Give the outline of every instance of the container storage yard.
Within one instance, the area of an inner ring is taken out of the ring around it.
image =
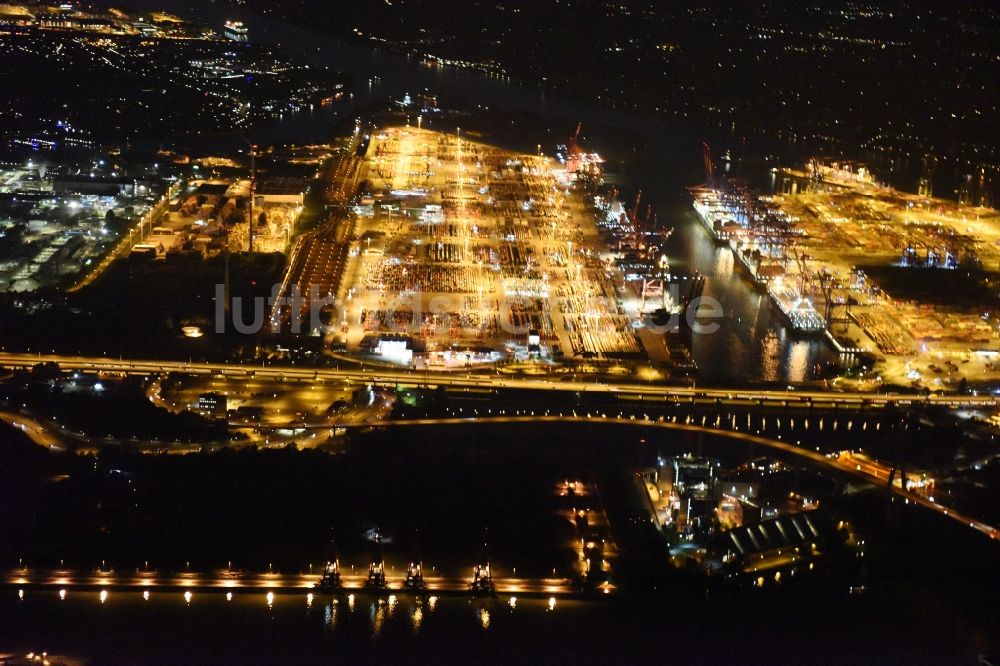
[[[693,190],[696,210],[710,235],[719,243],[729,245],[750,279],[767,291],[776,307],[799,332],[822,332],[849,363],[875,359],[874,382],[938,390],[957,389],[960,383],[993,380],[1000,376],[995,360],[1000,353],[1000,299],[997,292],[1000,267],[1000,214],[992,208],[902,192],[879,185],[861,168],[845,165],[826,166],[813,163],[805,170],[782,170],[779,194],[752,198],[740,183],[723,183]]]
[[[644,358],[643,348],[619,302],[595,220],[595,209],[565,182],[565,168],[549,157],[519,154],[467,139],[461,132],[441,133],[409,127],[395,127],[374,135],[368,152],[370,184],[373,196],[358,206],[357,240],[351,250],[354,279],[349,291],[344,330],[349,348],[374,350],[391,335],[406,335],[410,349],[425,353],[429,364],[470,363],[505,356],[523,357],[540,353],[575,357]]]

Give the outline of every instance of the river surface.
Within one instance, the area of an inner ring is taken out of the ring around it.
[[[341,661],[424,663],[631,663],[641,660],[740,663],[869,663],[883,660],[922,663],[973,663],[976,639],[943,624],[916,621],[908,611],[848,595],[780,593],[721,599],[714,606],[677,594],[669,602],[557,600],[551,609],[548,599],[509,598],[475,599],[452,597],[417,599],[405,594],[379,599],[360,593],[353,599],[295,593],[236,592],[229,601],[223,591],[191,592],[155,590],[146,601],[139,590],[105,590],[68,590],[63,600],[56,590],[18,590],[0,588],[0,656],[42,651],[95,664],[326,664]]]
[[[717,299],[724,313],[718,332],[694,336],[693,351],[702,384],[733,384],[747,381],[796,382],[815,379],[817,364],[834,358],[825,341],[793,337],[776,317],[766,297],[755,291],[736,269],[729,249],[717,247],[703,230],[689,204],[685,188],[703,181],[700,143],[706,137],[666,117],[615,109],[477,70],[423,65],[418,58],[332,39],[274,17],[262,15],[221,2],[195,2],[191,0],[130,0],[127,6],[141,10],[164,9],[191,21],[221,29],[225,20],[241,20],[247,25],[251,40],[276,44],[315,63],[343,71],[354,77],[342,101],[293,113],[251,133],[255,143],[328,141],[339,126],[372,105],[426,90],[439,96],[443,106],[488,110],[492,125],[484,127],[490,138],[510,148],[533,150],[538,145],[551,153],[582,120],[586,145],[609,156],[609,177],[616,180],[629,200],[641,188],[644,202],[654,202],[659,221],[675,228],[667,247],[674,272],[699,273],[707,277],[704,295]]]

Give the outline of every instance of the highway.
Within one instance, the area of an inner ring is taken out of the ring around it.
[[[824,408],[908,406],[921,405],[963,408],[996,409],[1000,403],[994,395],[940,395],[922,396],[810,390],[781,390],[750,388],[709,388],[630,383],[619,380],[612,382],[519,377],[457,372],[433,372],[380,367],[342,369],[232,363],[214,363],[161,360],[128,360],[112,358],[2,352],[0,356],[0,366],[11,368],[29,368],[39,363],[56,362],[63,370],[128,374],[155,374],[169,372],[196,375],[216,375],[233,378],[255,378],[276,381],[336,381],[379,386],[442,386],[454,388],[501,388],[538,391],[605,393],[627,400],[647,399],[668,402],[709,403],[770,406],[790,406]]]
[[[4,422],[12,427],[20,430],[37,445],[55,451],[61,451],[65,448],[60,437],[56,436],[52,431],[43,424],[25,415],[6,411],[0,411],[0,421]]]
[[[874,485],[886,485],[887,471],[881,465],[863,464],[851,456],[828,456],[798,445],[745,432],[686,423],[635,417],[542,415],[518,416],[486,416],[396,420],[383,420],[387,414],[381,405],[372,419],[352,418],[310,425],[305,427],[366,428],[543,423],[629,424],[671,430],[703,433],[756,444],[800,457],[823,468],[832,469]],[[390,377],[367,374],[356,371],[322,370],[307,370],[296,368],[253,368],[220,364],[197,364],[157,361],[124,362],[106,359],[51,357],[42,356],[42,360],[56,360],[66,369],[130,373],[153,373],[172,371],[200,374],[220,373],[229,377],[245,377],[255,373],[257,378],[300,379],[304,381],[334,380],[391,384],[401,381],[414,382],[413,374],[403,373]],[[993,526],[955,511],[935,501],[922,492],[913,492],[894,485],[891,491],[908,503],[912,502],[968,526],[993,539],[1000,539],[1000,532]],[[0,419],[22,430],[36,443],[47,448],[62,449],[59,440],[46,426],[23,415],[0,412]],[[519,380],[503,379],[503,385],[542,390],[567,389],[567,385],[537,380]],[[40,361],[37,356],[0,354],[0,363],[7,366],[28,367]],[[685,399],[704,394],[704,389],[657,387],[660,397],[675,395]],[[460,386],[479,381],[494,382],[494,377],[475,378],[442,376],[434,378],[434,383]],[[773,393],[780,394],[780,400],[804,398],[812,405],[815,398],[793,392],[754,392],[766,400],[774,399]],[[632,387],[628,389],[587,384],[579,386],[578,390],[600,390],[611,391],[636,390],[649,391],[655,387]],[[708,399],[729,394],[720,390],[708,391]],[[884,406],[889,398],[884,398],[871,406]],[[848,399],[857,398],[848,393]],[[814,394],[828,398],[827,394]]]

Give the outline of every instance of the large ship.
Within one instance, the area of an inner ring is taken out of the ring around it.
[[[595,186],[602,183],[604,160],[598,153],[585,151],[579,142],[582,123],[578,123],[574,132],[566,144],[560,144],[556,146],[556,158],[565,167],[564,171],[565,177],[569,182],[576,182],[586,185]]]
[[[717,244],[729,247],[739,267],[758,289],[767,293],[771,302],[788,327],[793,331],[809,334],[818,334],[826,332],[826,321],[809,299],[800,294],[793,280],[786,279],[784,247],[787,237],[787,227],[782,231],[782,222],[775,219],[773,211],[767,209],[754,199],[747,186],[729,180],[715,185],[709,169],[710,183],[690,189],[694,208],[702,225]]]
[[[690,188],[694,199],[693,206],[698,215],[698,218],[712,239],[719,245],[728,245],[731,237],[738,234],[744,227],[735,220],[723,203],[721,190],[707,186],[700,187]]]

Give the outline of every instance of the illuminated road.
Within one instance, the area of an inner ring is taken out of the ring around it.
[[[0,411],[0,420],[21,431],[36,444],[45,448],[57,451],[65,450],[62,440],[58,437],[45,425],[25,415],[8,412]]]
[[[3,578],[4,584],[21,588],[60,588],[62,595],[68,589],[101,590],[102,595],[108,594],[108,590],[141,589],[147,592],[154,589],[169,590],[312,590],[320,580],[318,574],[237,573],[223,570],[212,573],[161,573],[154,571],[140,571],[125,573],[95,571],[37,570],[19,568],[8,572]],[[799,457],[819,467],[835,470],[856,479],[884,487],[886,479],[849,459],[826,455],[786,442],[747,433],[719,430],[708,427],[658,420],[626,418],[544,416],[420,419],[351,425],[346,427],[391,428],[556,423],[629,425],[706,434],[759,445]],[[493,576],[497,593],[532,596],[565,595],[579,592],[570,580],[560,578],[528,579]],[[921,495],[894,486],[890,491],[907,503],[913,503],[971,528],[991,539],[1000,539],[1000,532],[992,526],[955,511]],[[427,593],[468,593],[468,579],[427,576]],[[365,590],[365,575],[343,574],[344,594]],[[391,581],[384,594],[403,592],[400,580]],[[598,589],[610,594],[612,588],[606,586]]]
[[[252,377],[277,381],[341,381],[379,386],[443,386],[458,389],[502,388],[538,391],[569,391],[612,394],[624,400],[647,399],[651,401],[774,407],[790,406],[822,408],[873,407],[920,405],[992,409],[1000,406],[997,397],[990,395],[942,395],[922,396],[804,390],[698,388],[630,383],[622,381],[609,382],[515,377],[494,375],[419,371],[378,367],[355,369],[312,368],[289,366],[263,366],[235,363],[207,363],[160,360],[123,360],[111,358],[14,353],[0,353],[0,366],[26,369],[43,362],[57,363],[64,370],[129,374],[155,374],[169,372],[196,375],[217,375],[234,378]]]
[[[818,466],[839,471],[852,477],[885,487],[886,477],[868,472],[866,468],[858,465],[853,460],[829,456],[791,443],[742,432],[716,429],[711,427],[657,420],[627,418],[544,416],[514,416],[510,417],[494,417],[423,419],[388,421],[376,426],[370,424],[365,427],[399,427],[465,425],[561,423],[632,425],[670,430],[702,433],[760,445],[803,458]],[[924,496],[893,485],[892,492],[907,503],[914,503],[940,514],[969,527],[994,540],[1000,539],[1000,530],[988,524],[955,511]]]
[[[862,454],[849,451],[843,451],[838,454],[839,459],[846,464],[853,465],[856,469],[864,472],[884,484],[888,484],[889,477],[892,472],[892,465],[880,462]],[[921,474],[914,472],[907,472],[907,488],[910,489],[924,497],[933,497],[933,482],[928,484],[928,480]],[[894,479],[894,484],[902,485],[902,477],[897,474]]]
[[[838,471],[872,484],[885,486],[888,474],[883,465],[863,464],[851,456],[825,455],[798,445],[749,433],[699,425],[634,417],[577,416],[547,415],[420,419],[398,420],[383,420],[388,414],[385,404],[380,402],[370,419],[356,416],[320,424],[302,424],[306,428],[368,428],[467,425],[561,423],[595,423],[621,425],[625,424],[708,434],[761,445],[806,459],[813,464]],[[913,492],[894,485],[891,491],[908,503],[913,502],[972,528],[993,539],[1000,539],[1000,532],[995,527],[956,511],[935,501],[921,492]],[[18,414],[0,413],[0,419],[12,424],[21,429],[35,442],[48,448],[62,448],[58,441],[44,425]],[[147,371],[133,368],[129,372]],[[108,361],[114,366],[120,362]],[[339,373],[336,378],[343,379]]]
[[[75,292],[89,285],[107,270],[115,260],[128,253],[136,242],[143,237],[143,228],[152,229],[168,211],[168,205],[172,196],[179,188],[179,184],[173,184],[161,197],[151,210],[140,217],[128,231],[128,235],[123,235],[115,246],[105,254],[99,263],[87,271],[74,284],[66,289],[70,292]]]
[[[26,588],[58,588],[64,590],[122,590],[132,588],[147,590],[193,590],[270,591],[311,590],[317,588],[321,574],[294,574],[231,572],[224,570],[208,573],[172,573],[152,571],[116,572],[34,569],[26,567],[6,571],[2,580],[5,585]],[[560,578],[531,579],[493,576],[493,582],[497,593],[532,596],[565,595],[578,593],[579,589],[568,579]],[[468,594],[472,575],[468,578],[424,577],[427,593]],[[343,593],[364,592],[376,592],[365,588],[367,575],[342,574]],[[405,593],[401,576],[398,580],[388,579],[388,589],[377,593]],[[602,585],[599,589],[611,591],[615,587]]]

